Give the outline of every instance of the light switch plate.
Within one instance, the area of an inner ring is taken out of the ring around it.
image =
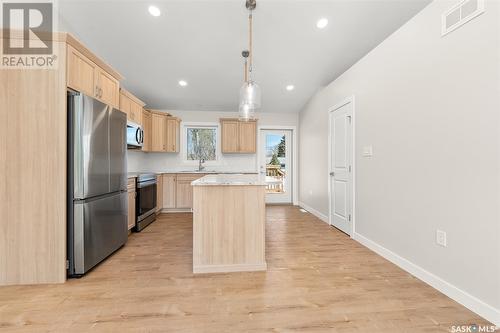
[[[366,157],[372,157],[373,155],[373,146],[366,146],[364,147],[363,148],[363,156]]]

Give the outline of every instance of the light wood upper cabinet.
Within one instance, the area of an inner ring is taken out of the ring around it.
[[[239,153],[239,122],[236,120],[221,120],[221,147],[222,153]]]
[[[67,50],[67,86],[81,92],[89,96],[94,96],[98,93],[95,89],[96,78],[95,77],[97,65],[91,61],[74,48],[68,45]]]
[[[166,150],[166,116],[156,113],[152,113],[151,118],[151,151],[156,152],[162,152]]]
[[[162,183],[163,188],[162,203],[163,201],[162,209],[175,208],[176,208],[176,178],[177,178],[176,174],[164,174],[162,175],[163,185]]]
[[[167,132],[166,137],[166,151],[169,152],[179,152],[179,139],[180,125],[180,121],[178,118],[172,117],[166,117],[166,123],[167,129],[166,127]]]
[[[119,107],[119,81],[113,76],[97,65],[86,56],[68,44],[67,51],[67,86],[99,100],[114,107]]]
[[[144,110],[142,105],[135,103],[137,102],[132,101],[131,106],[131,115],[132,113],[134,118],[134,122],[135,122],[140,125],[143,125],[143,110]]]
[[[127,120],[131,121],[137,124],[144,126],[143,121],[143,115],[144,107],[145,103],[140,100],[132,94],[124,89],[120,89],[119,98],[120,111],[127,113]]]
[[[235,119],[221,119],[221,147],[222,153],[256,153],[257,124],[255,120],[246,122]]]
[[[142,116],[142,122],[144,134],[144,141],[143,145],[142,150],[147,152],[152,150],[152,115],[150,111],[144,110],[143,109]]]
[[[119,105],[119,109],[123,112],[127,114],[127,119],[130,119],[131,102],[131,101],[123,92],[123,88],[121,91],[120,89]]]
[[[179,152],[179,143],[180,121],[178,118],[169,116],[165,113],[153,111],[151,114],[151,151],[158,152]]]
[[[96,72],[97,72],[96,77],[96,84],[95,84],[97,91],[98,95],[97,97],[105,103],[113,106],[119,108],[119,82],[109,74],[103,70],[97,67]]]
[[[239,153],[256,153],[256,139],[257,127],[255,121],[250,121],[246,122],[239,122]]]

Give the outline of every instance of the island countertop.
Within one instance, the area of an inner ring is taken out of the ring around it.
[[[191,183],[192,186],[266,186],[265,177],[257,174],[217,174],[213,175],[208,175],[196,180]]]

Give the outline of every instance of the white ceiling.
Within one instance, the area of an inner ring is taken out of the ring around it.
[[[247,13],[243,0],[160,0],[144,1],[104,0],[96,1],[74,0],[58,0],[62,29],[75,33],[85,44],[125,76],[124,86],[147,103],[149,107],[158,109],[236,111],[239,91],[243,78],[243,63],[240,52],[247,47]],[[263,93],[263,112],[298,112],[316,91],[337,77],[428,4],[431,0],[346,0],[342,1],[312,0],[257,0],[257,8],[254,14],[254,78],[261,86]],[[152,3],[162,10],[161,17],[152,17],[147,9]],[[327,17],[330,23],[323,31],[316,28],[316,20]],[[184,89],[177,84],[182,78],[190,84]],[[289,84],[295,85],[295,91],[289,92],[284,88]]]

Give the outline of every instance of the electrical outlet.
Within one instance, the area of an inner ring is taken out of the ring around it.
[[[447,236],[445,231],[437,230],[436,231],[436,243],[441,246],[446,247],[447,245]]]

